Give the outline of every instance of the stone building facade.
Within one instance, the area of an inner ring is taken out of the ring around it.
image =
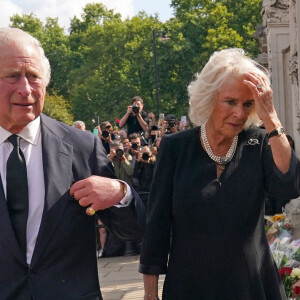
[[[262,0],[263,26],[258,28],[257,33],[263,54],[258,57],[258,61],[264,64],[268,63],[268,68],[271,74],[271,78],[275,107],[281,121],[287,133],[291,135],[295,141],[296,154],[300,157],[300,94],[299,83],[300,75],[298,69],[300,65],[300,0]],[[295,227],[293,234],[295,238],[300,238],[300,198],[291,201],[286,205],[285,210]]]
[[[261,59],[268,58],[268,68],[271,73],[272,88],[274,93],[274,101],[276,110],[283,125],[287,133],[291,135],[295,141],[296,151],[299,158],[300,156],[300,103],[299,76],[298,67],[300,64],[300,55],[298,55],[298,50],[300,51],[300,0],[262,0],[262,8],[264,30],[261,27],[260,31],[265,30],[267,40],[263,41],[263,33],[259,34],[259,29],[257,35],[261,42],[262,51],[266,53],[261,55]]]

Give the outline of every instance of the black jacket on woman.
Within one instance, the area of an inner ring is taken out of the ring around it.
[[[264,129],[250,128],[240,133],[236,153],[218,180],[215,165],[201,146],[199,127],[191,130],[165,137],[161,144],[148,205],[147,226],[145,238],[142,246],[140,272],[147,274],[166,274],[163,292],[163,300],[281,300],[286,299],[285,293],[268,245],[264,229],[264,201],[265,191],[279,198],[291,199],[299,196],[299,161],[293,152],[289,171],[285,175],[281,173],[274,164],[270,147]],[[173,239],[170,244],[171,230]]]

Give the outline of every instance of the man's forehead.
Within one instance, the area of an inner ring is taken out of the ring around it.
[[[42,68],[41,59],[40,54],[37,48],[29,44],[24,44],[22,48],[18,45],[12,43],[4,47],[0,47],[0,63],[3,67],[16,68],[16,69],[21,67],[40,69]]]

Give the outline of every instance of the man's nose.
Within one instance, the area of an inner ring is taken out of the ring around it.
[[[31,87],[27,77],[24,75],[23,74],[19,80],[18,91],[22,96],[27,97],[31,94]]]

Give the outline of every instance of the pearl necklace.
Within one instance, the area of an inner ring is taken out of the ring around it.
[[[235,136],[231,145],[228,151],[225,156],[216,156],[213,152],[209,144],[206,134],[206,125],[207,121],[205,121],[205,122],[201,127],[201,139],[202,139],[205,150],[210,158],[217,163],[221,170],[224,170],[227,163],[230,162],[234,155],[236,150],[238,140],[238,136]]]

